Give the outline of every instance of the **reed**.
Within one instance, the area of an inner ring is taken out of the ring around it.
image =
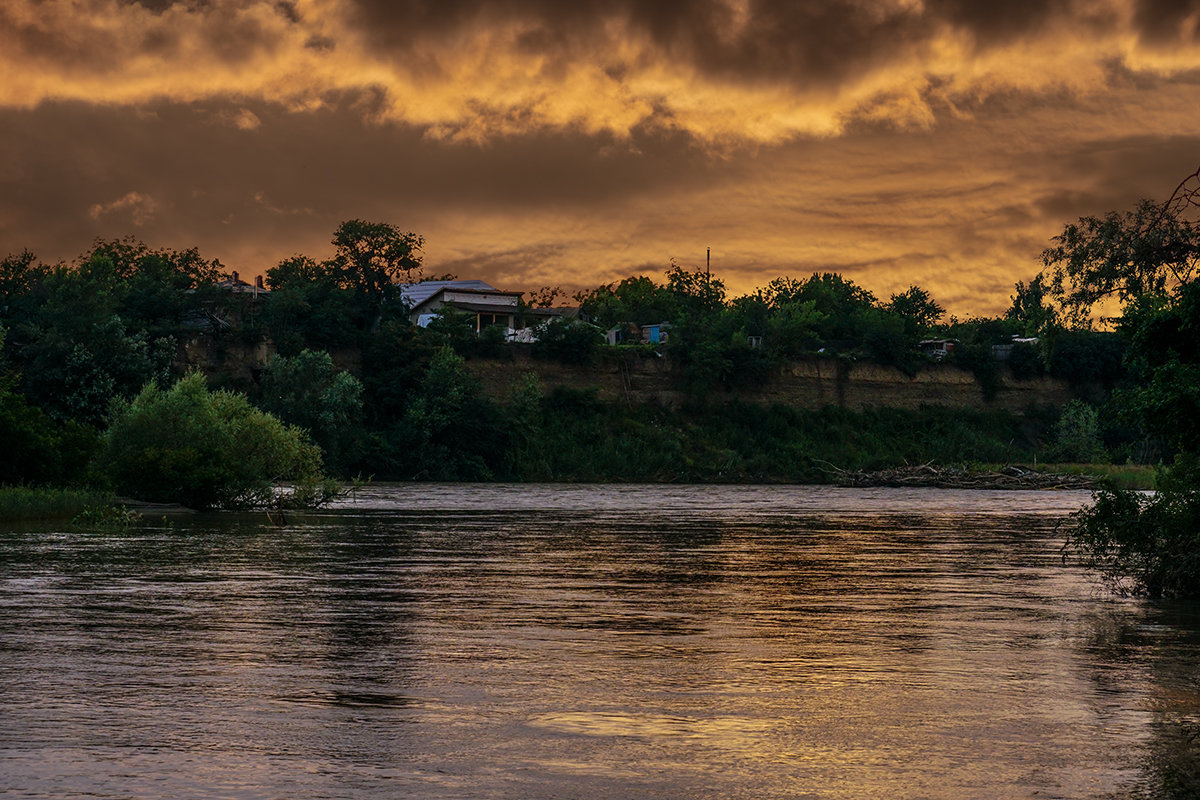
[[[83,489],[13,486],[0,486],[0,521],[70,518],[76,517],[88,507],[102,507],[112,502],[112,496],[106,493]]]

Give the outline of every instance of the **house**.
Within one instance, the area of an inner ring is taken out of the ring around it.
[[[474,330],[477,334],[486,328],[496,326],[505,330],[507,339],[511,341],[533,341],[533,334],[527,331],[527,325],[531,320],[538,322],[556,318],[571,318],[577,314],[577,309],[556,308],[530,309],[521,304],[522,292],[509,292],[500,290],[480,280],[440,280],[401,285],[401,298],[409,310],[410,322],[424,328],[446,307],[472,316]]]
[[[954,352],[957,344],[957,340],[942,338],[940,339],[930,339],[919,341],[919,347],[922,352],[939,361],[943,360],[946,356]]]
[[[1037,344],[1039,340],[1038,337],[1022,337],[1018,335],[1012,335],[1010,343],[993,345],[991,349],[993,359],[1000,361],[1007,361],[1011,359],[1014,347],[1019,344]]]
[[[644,343],[655,344],[664,343],[668,340],[669,323],[663,322],[661,323],[646,324],[641,326],[641,338]]]
[[[442,308],[451,308],[472,316],[475,333],[497,324],[507,329],[517,329],[519,306],[522,293],[501,291],[480,280],[443,280],[401,285],[401,298],[408,308],[411,323],[425,328]]]
[[[626,322],[605,331],[605,337],[607,345],[615,345],[639,342],[649,344],[662,344],[668,341],[671,324],[667,322],[644,324]]]
[[[254,285],[240,279],[238,271],[233,271],[229,277],[217,282],[216,287],[222,289],[235,293],[244,294],[251,294],[253,298],[262,295],[269,294],[271,291],[264,286],[262,275],[256,276]]]

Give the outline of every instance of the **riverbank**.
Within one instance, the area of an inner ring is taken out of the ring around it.
[[[0,486],[0,521],[14,521],[44,519],[72,519],[87,509],[105,507],[111,503],[113,498],[108,493],[85,489],[46,487]]]

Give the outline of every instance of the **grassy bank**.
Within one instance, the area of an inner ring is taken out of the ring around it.
[[[1126,464],[1120,465],[1097,463],[1039,463],[1035,464],[1020,464],[1021,468],[1032,469],[1042,473],[1064,475],[1083,475],[1097,478],[1104,484],[1112,488],[1135,490],[1154,490],[1156,467],[1149,465]],[[987,470],[998,469],[1007,465],[1001,464],[980,465],[978,469]]]
[[[584,392],[559,391],[523,408],[493,407],[493,423],[446,426],[446,435],[414,443],[394,472],[378,468],[367,470],[380,479],[730,483],[832,483],[836,470],[873,470],[906,464],[1033,461],[1046,426],[1037,420],[1006,412],[935,408],[852,411],[831,406],[817,411],[782,406],[730,405],[676,408],[606,402]]]
[[[41,487],[35,488],[17,486],[13,487],[0,487],[0,521],[73,518],[89,507],[102,507],[112,502],[112,496],[106,493],[86,490]]]

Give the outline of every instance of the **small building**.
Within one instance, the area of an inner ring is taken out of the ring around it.
[[[412,323],[425,328],[441,309],[449,307],[472,316],[476,333],[489,326],[503,326],[507,331],[517,328],[521,292],[507,292],[499,290],[480,280],[453,280],[449,281],[429,281],[401,286],[401,297],[409,309],[409,316]]]
[[[929,339],[920,341],[918,346],[922,352],[939,361],[955,351],[957,343],[957,340],[945,338]]]
[[[254,297],[271,293],[264,285],[262,275],[257,276],[253,285],[241,279],[237,271],[233,271],[229,277],[217,282],[215,287],[238,294],[249,294]]]
[[[1009,343],[993,345],[991,349],[993,359],[1000,361],[1007,361],[1011,359],[1013,350],[1016,345],[1027,344],[1037,344],[1039,340],[1038,337],[1021,337],[1017,335],[1013,335]]]
[[[670,324],[666,322],[659,323],[647,324],[641,326],[641,339],[643,343],[656,344],[668,342],[669,334]]]

